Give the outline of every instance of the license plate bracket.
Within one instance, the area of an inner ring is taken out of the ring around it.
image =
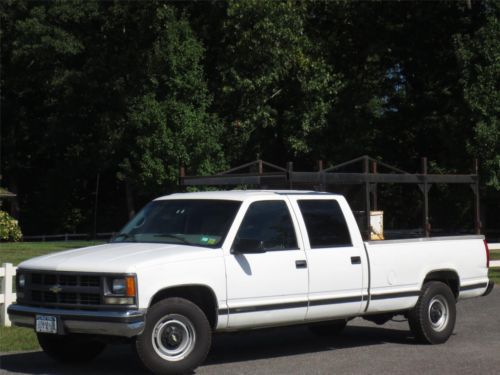
[[[56,316],[44,315],[36,315],[35,326],[35,331],[39,333],[43,333],[56,334],[58,333],[58,320]]]

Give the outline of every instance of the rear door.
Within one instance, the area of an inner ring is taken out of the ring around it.
[[[232,328],[250,326],[262,326],[282,323],[304,321],[307,309],[308,273],[303,246],[298,236],[298,223],[296,218],[290,214],[290,203],[282,197],[278,196],[276,198],[244,203],[240,212],[245,215],[238,214],[234,224],[238,226],[236,233],[230,233],[228,240],[232,241],[231,251],[227,252],[225,257],[227,278],[227,301],[229,314],[228,327]]]
[[[365,259],[363,244],[358,231],[349,229],[356,223],[351,222],[347,223],[342,211],[351,212],[345,199],[335,196],[327,196],[312,195],[293,199],[294,210],[299,213],[298,218],[300,228],[304,239],[309,271],[309,306],[306,319],[310,320],[347,317],[355,315],[360,312],[363,300],[363,263]],[[353,221],[354,217],[348,217]]]

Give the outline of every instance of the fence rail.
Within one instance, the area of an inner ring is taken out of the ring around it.
[[[16,300],[16,294],[14,288],[15,284],[13,283],[13,279],[16,275],[17,268],[10,263],[3,263],[0,269],[0,278],[3,279],[1,283],[0,296],[0,326],[10,327],[11,323],[8,316],[7,311],[8,306]],[[494,260],[490,262],[490,267],[494,268],[499,267],[500,269],[500,260]],[[490,250],[500,250],[500,243],[493,243],[489,245]]]
[[[81,240],[104,239],[108,239],[114,236],[117,232],[110,232],[106,233],[98,233],[94,236],[90,234],[77,234],[71,233],[52,235],[39,235],[23,236],[23,241],[29,242],[32,241],[64,241]]]

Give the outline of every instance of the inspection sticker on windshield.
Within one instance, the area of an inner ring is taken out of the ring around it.
[[[54,316],[36,315],[36,332],[45,333],[49,333],[56,334],[57,332],[57,318]]]
[[[205,244],[212,245],[214,244],[218,241],[216,239],[205,236],[204,236],[199,240],[203,243],[207,243]]]

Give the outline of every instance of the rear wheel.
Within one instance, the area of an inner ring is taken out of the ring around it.
[[[58,335],[37,333],[38,340],[41,347],[46,354],[57,361],[65,363],[80,363],[90,361],[100,354],[105,348],[106,344],[100,341],[82,336],[68,335]]]
[[[344,320],[337,320],[328,322],[313,324],[309,325],[308,327],[311,332],[319,336],[332,336],[340,334],[343,331],[347,324],[347,320],[343,319]]]
[[[156,374],[183,374],[191,371],[203,362],[211,346],[211,327],[203,311],[196,305],[186,299],[178,298],[168,298],[152,306],[148,311],[145,330],[136,340],[136,347],[138,355],[146,367]]]
[[[434,281],[424,284],[422,293],[415,307],[409,312],[408,319],[411,330],[419,341],[428,344],[438,344],[446,342],[451,335],[455,326],[456,316],[456,304],[454,295],[448,286],[441,282]]]

